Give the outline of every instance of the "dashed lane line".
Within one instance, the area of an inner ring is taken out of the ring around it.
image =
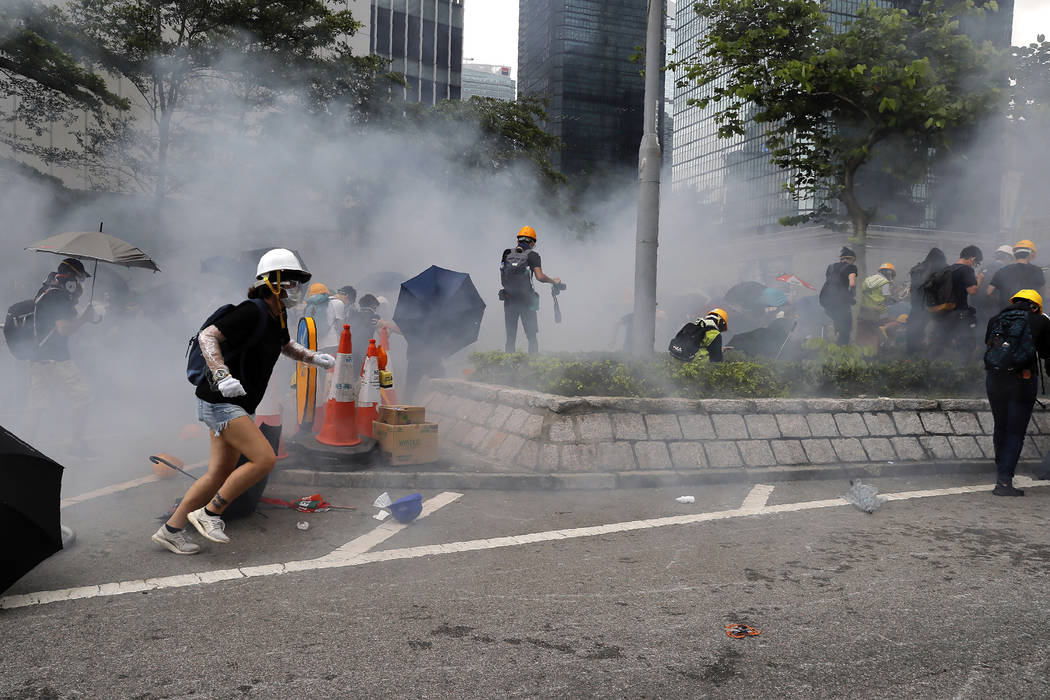
[[[356,566],[386,561],[401,560],[461,552],[484,550],[569,539],[753,516],[821,509],[849,505],[842,497],[777,505],[764,505],[771,491],[753,489],[742,506],[736,509],[622,522],[602,525],[388,550],[354,553],[352,548],[345,550],[342,556],[335,556],[336,552],[316,559],[193,574],[122,582],[25,594],[0,598],[0,609],[5,609],[47,604],[61,601],[110,596],[146,591],[197,585],[222,581],[305,571]],[[881,494],[889,502],[991,491],[990,484]],[[1024,488],[1050,486],[1050,481],[1036,481],[1026,477],[1016,477],[1014,484]],[[756,506],[761,495],[762,505]]]

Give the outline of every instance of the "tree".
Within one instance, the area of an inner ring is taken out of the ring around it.
[[[960,27],[960,17],[998,10],[993,1],[978,9],[972,0],[963,0],[948,7],[940,0],[926,0],[912,12],[865,5],[845,28],[835,28],[817,0],[700,0],[695,10],[707,23],[707,34],[700,38],[699,58],[675,64],[684,69],[684,83],[696,82],[705,96],[693,102],[701,107],[717,103],[722,109],[717,118],[721,138],[744,136],[750,110],[754,121],[763,125],[772,163],[789,172],[788,189],[796,200],[813,197],[821,203],[814,212],[781,220],[785,225],[826,218],[834,213],[830,203],[837,200],[845,209],[862,274],[865,267],[866,232],[874,211],[860,203],[857,194],[858,171],[880,153],[897,156],[895,175],[914,181],[926,175],[931,154],[948,150],[954,129],[972,124],[994,111],[1006,81],[1000,54],[989,44],[977,45]]]
[[[276,108],[279,96],[293,95],[299,103],[323,104],[325,96],[348,94],[362,87],[345,76],[357,68],[370,75],[376,72],[374,57],[353,57],[347,41],[360,26],[349,11],[331,11],[322,0],[73,0],[70,15],[86,34],[106,49],[96,57],[107,70],[128,79],[148,113],[149,130],[130,118],[124,122],[121,137],[126,146],[122,172],[153,192],[159,204],[169,192],[182,185],[178,168],[173,166],[173,154],[191,161],[204,152],[193,152],[194,137],[216,127],[210,120],[234,107],[233,127],[245,130],[250,112]]]
[[[127,111],[129,102],[110,91],[103,77],[91,70],[91,57],[96,51],[56,9],[34,0],[13,0],[0,7],[0,98],[11,98],[12,107],[2,115],[3,121],[21,127],[22,134],[14,128],[0,132],[0,139],[14,150],[35,155],[47,162],[61,160],[56,151],[38,139],[55,123],[69,126],[86,110],[97,120],[105,119],[109,110]]]

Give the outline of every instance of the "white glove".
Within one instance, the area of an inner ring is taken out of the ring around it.
[[[335,366],[336,360],[332,355],[324,353],[318,353],[313,358],[313,364],[323,369],[330,369]]]
[[[217,387],[221,394],[227,398],[232,398],[246,395],[246,392],[239,380],[231,376],[229,376],[218,382]]]

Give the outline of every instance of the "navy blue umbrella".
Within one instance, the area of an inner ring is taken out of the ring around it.
[[[477,340],[485,305],[468,274],[432,266],[419,275],[401,284],[393,319],[404,335],[409,345],[425,346],[441,357],[447,357]]]

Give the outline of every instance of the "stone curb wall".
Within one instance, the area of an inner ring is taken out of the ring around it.
[[[594,397],[565,397],[460,380],[433,380],[425,401],[429,420],[439,424],[442,439],[510,470],[535,473],[610,472],[649,470],[757,469],[812,465],[990,459],[994,456],[991,440],[992,420],[987,401],[979,399],[649,399]],[[1021,460],[1038,460],[1050,452],[1050,413],[1036,406]]]

